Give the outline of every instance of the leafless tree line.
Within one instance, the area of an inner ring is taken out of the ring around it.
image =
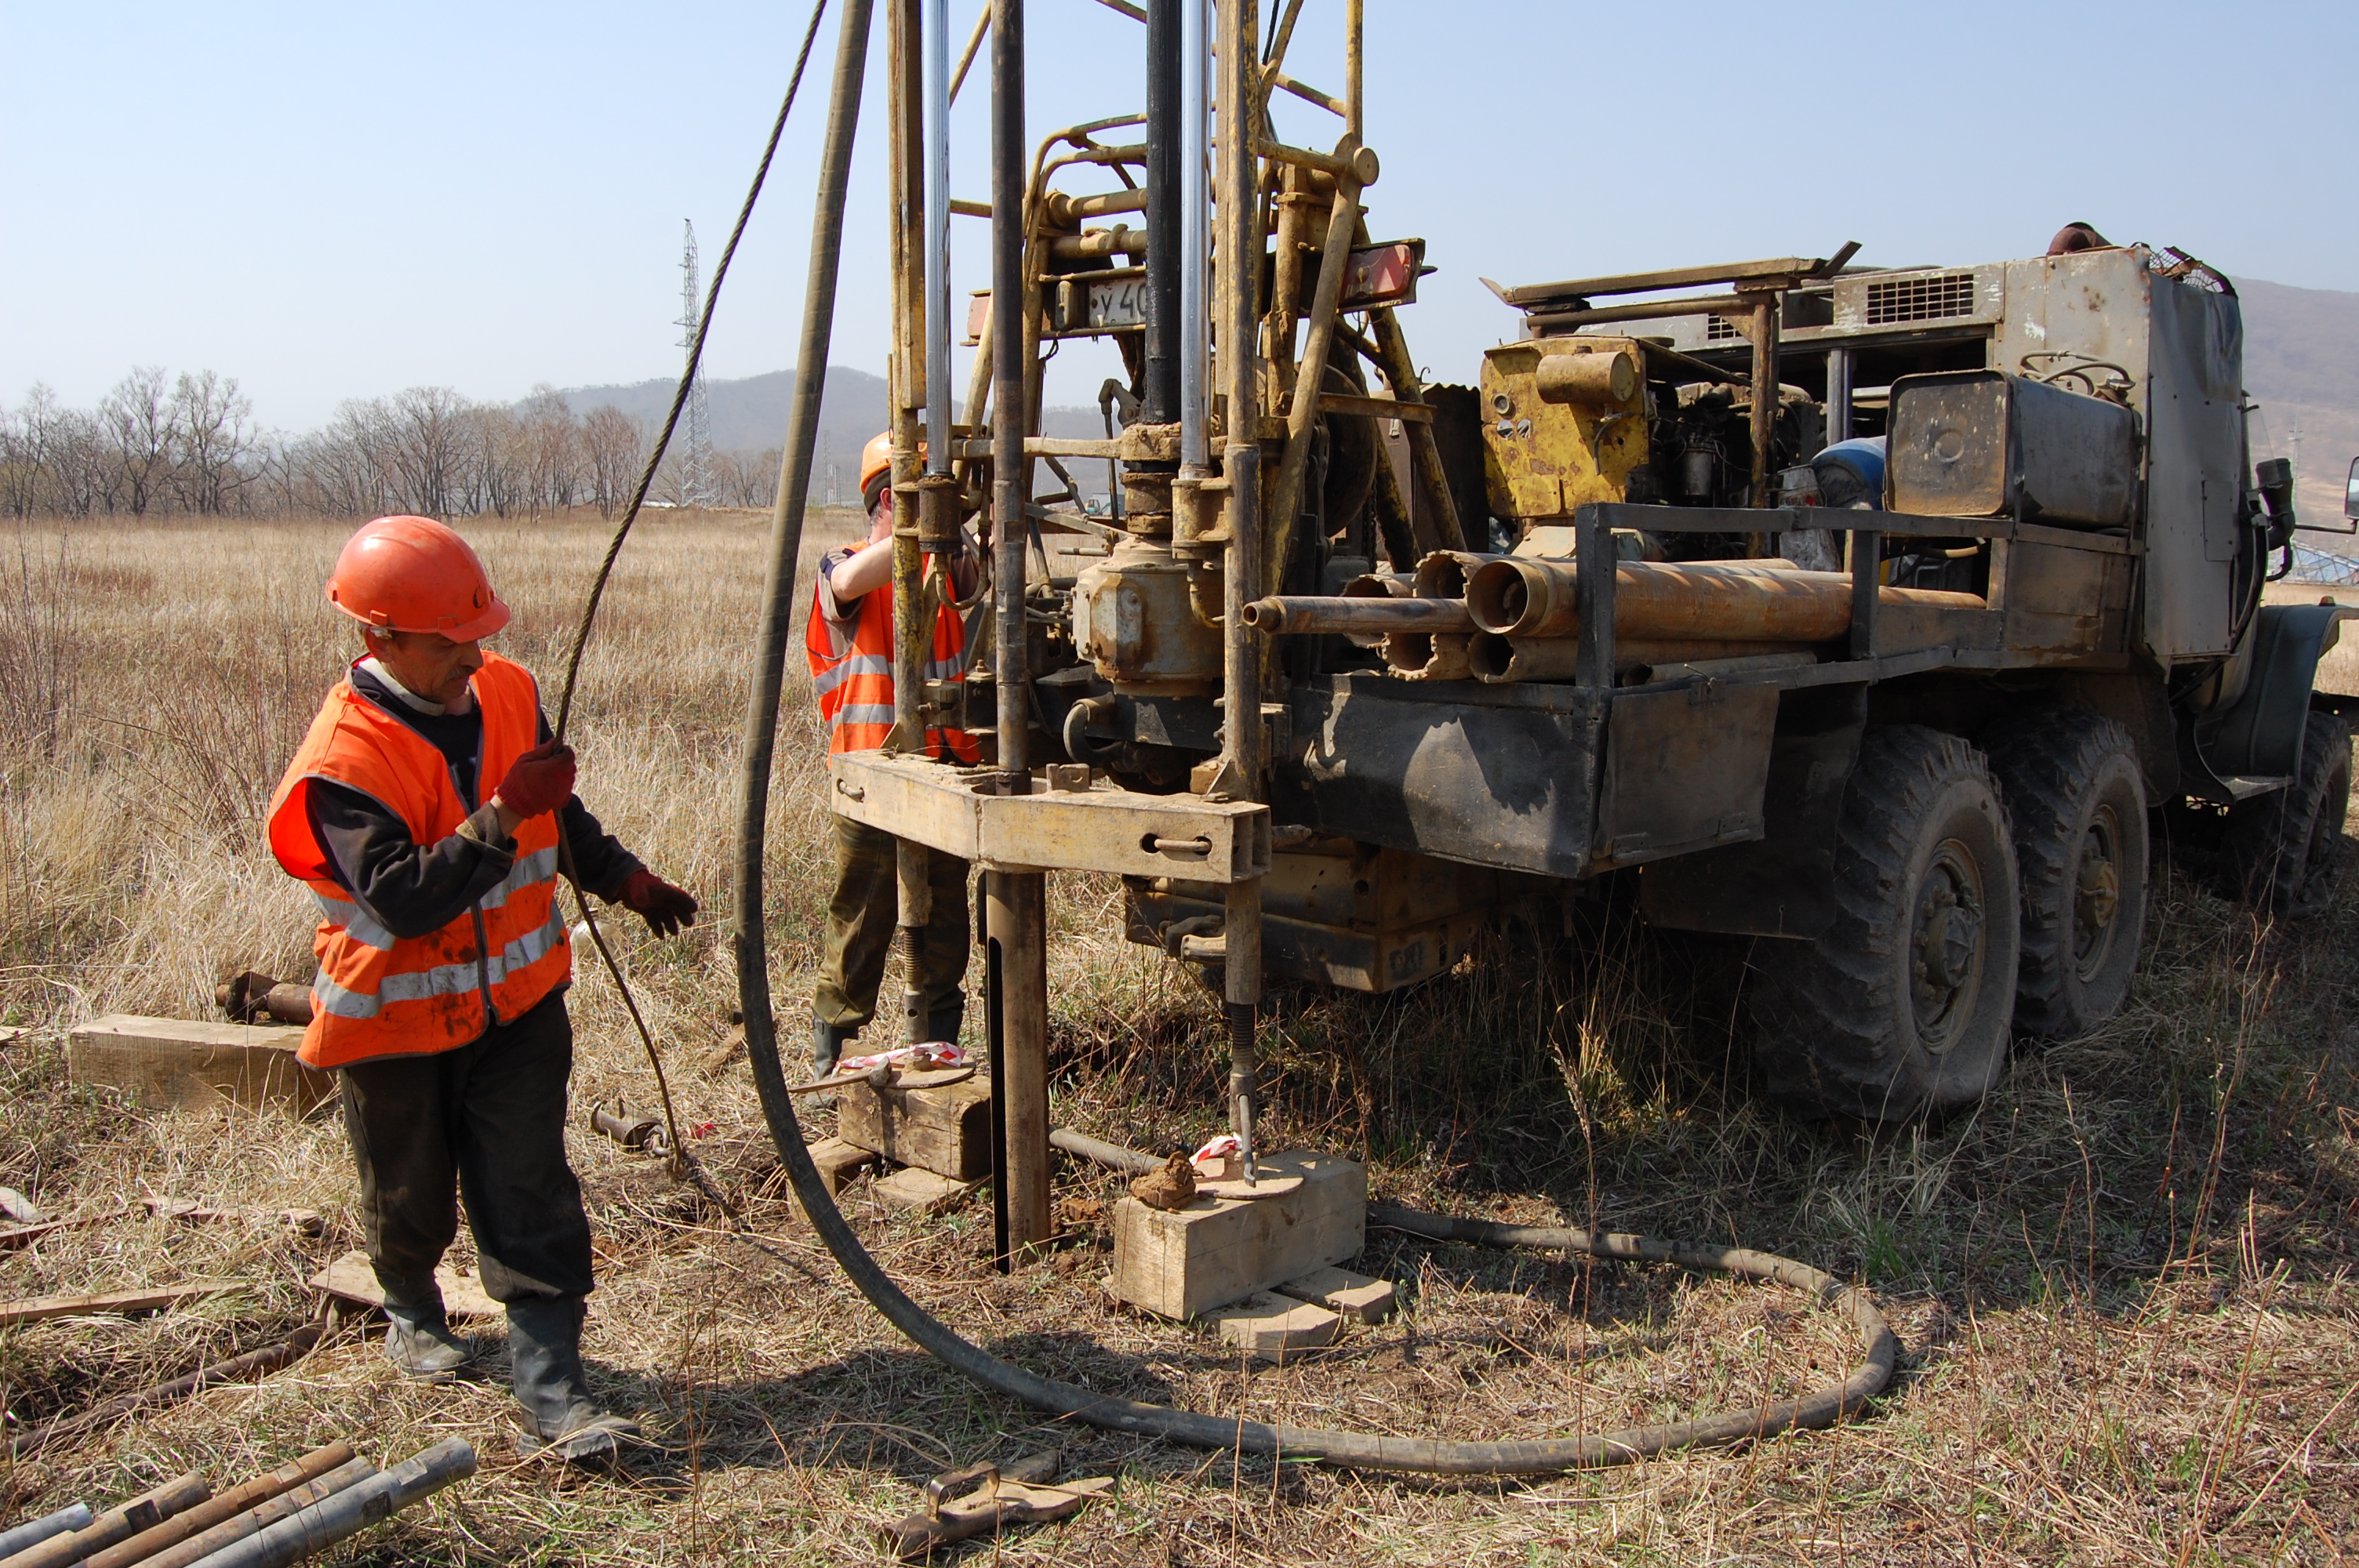
[[[68,407],[38,384],[15,409],[0,408],[0,514],[20,517],[158,514],[362,517],[403,512],[432,516],[528,514],[587,505],[610,517],[626,504],[645,459],[649,438],[638,422],[609,404],[578,415],[561,395],[544,385],[517,406],[472,402],[446,387],[415,387],[388,397],[346,401],[324,427],[295,437],[261,431],[236,381],[211,371],[168,378],[161,368],[136,368],[89,410]],[[777,453],[719,452],[711,473],[720,505],[761,506],[772,499]],[[677,459],[669,456],[651,494],[658,502],[678,502],[679,491]]]

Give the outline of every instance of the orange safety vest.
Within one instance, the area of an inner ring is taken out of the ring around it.
[[[894,723],[893,605],[890,587],[879,588],[859,601],[853,616],[853,635],[842,652],[837,652],[824,612],[824,581],[816,583],[805,644],[821,721],[829,729],[829,754],[882,749]],[[965,622],[948,602],[938,604],[930,657],[922,669],[926,680],[964,681]],[[980,759],[974,737],[962,730],[935,726],[926,730],[926,755],[940,758],[945,743],[955,759],[971,764]]]
[[[424,937],[397,937],[383,927],[337,879],[332,859],[313,830],[306,799],[313,779],[357,788],[397,815],[419,846],[432,846],[455,831],[470,814],[444,755],[408,726],[355,692],[348,679],[333,687],[274,795],[268,816],[269,845],[283,869],[310,886],[323,912],[313,943],[320,967],[312,986],[313,1015],[298,1054],[304,1063],[321,1069],[385,1055],[430,1054],[470,1044],[495,1022],[513,1022],[571,978],[570,943],[557,897],[559,816],[547,812],[518,825],[512,872],[466,913]],[[536,683],[521,665],[488,653],[471,684],[484,719],[478,778],[496,784],[517,756],[538,741],[538,707]]]

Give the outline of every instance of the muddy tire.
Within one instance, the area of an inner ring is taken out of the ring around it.
[[[2076,1039],[2109,1021],[2123,1006],[2138,963],[2147,895],[2150,850],[2142,771],[2132,738],[2123,725],[2089,711],[2067,709],[2035,715],[1989,738],[1988,761],[2006,803],[2015,840],[2020,894],[2020,959],[2016,991],[2015,1025],[2018,1033],[2049,1039]]]
[[[2352,737],[2348,723],[2337,714],[2313,711],[2307,718],[2299,771],[2288,787],[2239,803],[2229,811],[2220,858],[2220,871],[2229,892],[2279,919],[2306,919],[2326,908],[2340,865],[2343,833],[2352,786]]]
[[[1989,1091],[2006,1064],[2017,964],[2018,895],[2014,846],[2004,803],[1982,752],[1964,739],[1906,724],[1868,730],[1845,795],[1835,856],[1836,919],[1828,933],[1810,943],[1764,943],[1756,954],[1756,1058],[1772,1095],[1808,1110],[1883,1123],[1974,1105]]]

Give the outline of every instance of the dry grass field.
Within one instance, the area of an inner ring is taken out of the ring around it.
[[[459,1434],[484,1456],[479,1476],[332,1554],[342,1563],[880,1562],[875,1530],[949,1465],[1053,1443],[1076,1474],[1118,1475],[1119,1495],[1070,1523],[969,1548],[967,1561],[1079,1563],[2336,1563],[2359,1557],[2359,891],[2314,925],[2270,931],[2207,890],[2200,844],[2168,856],[2128,1012],[2093,1040],[2026,1049],[1979,1114],[1874,1140],[1782,1115],[1751,1090],[1744,945],[1651,933],[1610,902],[1512,923],[1462,971],[1385,1000],[1288,993],[1266,1027],[1276,1139],[1366,1155],[1380,1201],[1767,1247],[1869,1283],[1904,1341],[1901,1374],[1863,1420],[1741,1449],[1531,1483],[1431,1482],[1189,1451],[1052,1424],[965,1383],[908,1346],[857,1296],[784,1197],[743,1060],[713,1066],[734,990],[719,919],[665,942],[615,925],[701,1157],[768,1243],[756,1250],[661,1168],[575,1127],[602,1268],[586,1343],[594,1383],[655,1439],[620,1476],[571,1476],[516,1454],[503,1375],[439,1390],[404,1384],[355,1329],[279,1372],[0,1461],[0,1518],[128,1495],[183,1468],[243,1477],[341,1434],[381,1460]],[[9,1432],[285,1336],[314,1312],[302,1281],[358,1239],[354,1185],[339,1124],[232,1112],[150,1114],[65,1081],[64,1032],[105,1011],[204,1016],[217,975],[238,966],[309,975],[309,902],[263,849],[260,808],[351,639],[319,595],[343,524],[103,526],[0,535],[0,1021],[27,1032],[0,1051],[0,1179],[57,1215],[96,1214],[129,1198],[137,1216],[0,1253],[0,1298],[234,1276],[246,1292],[144,1320],[67,1318],[0,1333],[0,1394]],[[1826,1380],[1851,1354],[1838,1328],[1777,1288],[1426,1243],[1373,1231],[1366,1269],[1402,1282],[1404,1314],[1279,1369],[1241,1368],[1208,1334],[1114,1308],[1095,1236],[1010,1279],[987,1270],[988,1214],[888,1218],[855,1186],[844,1207],[877,1254],[926,1306],[1005,1357],[1114,1392],[1300,1423],[1477,1437],[1561,1435],[1723,1407]],[[586,665],[576,730],[584,797],[654,868],[720,903],[765,521],[749,515],[649,519],[625,556]],[[1213,1128],[1225,1071],[1216,1011],[1174,965],[1122,941],[1112,889],[1060,878],[1051,907],[1056,1116],[1099,1136],[1159,1148]],[[814,731],[796,674],[774,807],[771,925],[784,1017],[799,1019],[827,880]],[[518,619],[500,645],[551,679],[603,534],[571,520],[470,525]],[[576,985],[576,1107],[655,1094],[610,979],[585,964]],[[142,1196],[324,1214],[327,1234],[305,1238],[264,1217],[193,1226],[147,1217]],[[1111,1196],[1111,1178],[1069,1167],[1071,1191]]]

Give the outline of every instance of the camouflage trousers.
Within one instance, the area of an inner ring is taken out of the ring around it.
[[[823,959],[812,1005],[817,1020],[848,1032],[859,1030],[875,1017],[879,990],[897,921],[897,838],[880,829],[830,814],[837,871],[826,923]],[[932,911],[927,925],[912,931],[908,958],[907,1012],[912,1038],[930,1038],[928,1022],[962,1011],[970,931],[967,861],[935,851],[921,851],[928,860]]]

